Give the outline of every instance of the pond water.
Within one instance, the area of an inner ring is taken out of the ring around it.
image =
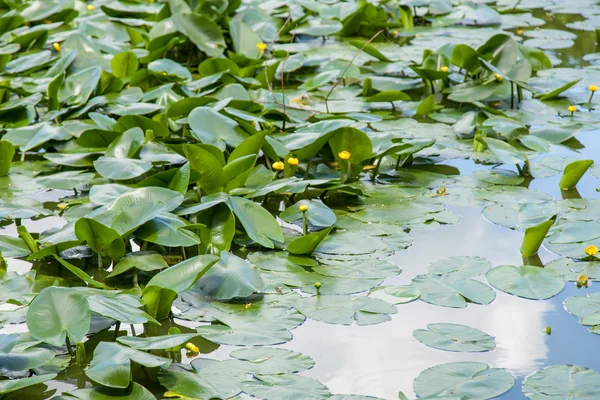
[[[391,320],[368,326],[330,324],[308,318],[303,324],[292,330],[293,340],[275,347],[292,350],[312,358],[316,366],[299,374],[320,381],[332,392],[395,399],[400,391],[410,398],[414,398],[413,381],[425,370],[440,364],[463,361],[475,361],[506,369],[516,380],[511,390],[496,398],[504,400],[524,399],[522,384],[525,378],[544,367],[561,364],[579,365],[600,372],[600,356],[597,335],[578,322],[578,318],[566,311],[563,304],[566,299],[599,291],[600,285],[593,282],[588,288],[578,288],[575,282],[567,282],[561,292],[547,300],[530,300],[497,290],[495,301],[485,305],[470,303],[466,308],[449,308],[418,301],[397,305],[397,313],[390,315]],[[402,273],[386,279],[382,285],[408,285],[418,276],[426,273],[430,264],[441,259],[458,256],[479,256],[489,261],[492,266],[529,264],[541,266],[562,257],[542,247],[536,256],[525,261],[520,252],[524,231],[505,228],[487,220],[482,214],[485,207],[447,204],[447,209],[459,217],[458,223],[412,228],[408,231],[413,245],[392,255],[386,260],[402,269]],[[496,347],[493,351],[473,353],[444,351],[426,346],[414,338],[413,332],[433,323],[454,323],[478,329],[495,338]],[[561,61],[563,67],[581,67],[589,64],[582,57],[597,50],[595,32],[567,29],[565,24],[584,20],[580,15],[556,14],[549,17],[544,10],[533,10],[533,16],[547,21],[543,28],[565,30],[577,34],[576,44],[566,49],[546,51]],[[567,191],[559,189],[560,174],[548,177],[526,178],[521,186],[546,193],[554,199],[600,199],[599,180],[587,172],[575,188]],[[6,396],[6,400],[19,399],[41,400],[93,385],[79,368],[71,367],[46,384],[48,389],[42,393],[38,386]],[[597,166],[600,162],[600,129],[579,131],[574,139],[552,147],[551,155],[594,160]],[[440,161],[438,168],[446,166],[464,176],[493,168],[469,159],[458,158]],[[201,356],[218,360],[227,360],[236,346],[218,345],[203,339],[198,339]],[[52,228],[62,228],[67,222],[60,217],[48,217],[37,220],[24,219],[22,223],[31,232],[42,232]],[[50,209],[73,192],[55,190],[26,196],[45,204]],[[169,326],[178,326],[183,333],[193,332],[199,322],[177,318],[156,329],[154,334],[166,334]],[[166,390],[137,370],[135,379],[160,399]],[[23,274],[30,270],[31,263],[22,259],[7,257],[8,270]],[[0,334],[27,332],[26,324],[6,324],[0,328]],[[2,226],[1,234],[17,237],[16,225]],[[449,199],[464,187],[448,185],[447,194]],[[0,303],[0,311],[16,309],[13,305]],[[195,358],[182,353],[182,363],[187,364]],[[144,324],[133,324],[138,333],[144,331]],[[427,168],[414,165],[408,171],[420,171]],[[485,276],[473,278],[487,284]],[[530,161],[541,161],[548,153]],[[518,173],[515,167],[503,166],[508,169]],[[131,327],[122,328],[131,334]],[[252,398],[241,393],[240,398]],[[140,250],[135,244],[131,250]]]
[[[452,309],[419,302],[398,305],[398,314],[392,315],[391,321],[371,326],[340,326],[309,320],[293,331],[294,339],[283,347],[308,355],[316,361],[315,367],[303,374],[321,381],[335,393],[347,393],[395,399],[399,390],[411,397],[413,380],[424,370],[439,364],[462,361],[478,361],[509,370],[516,379],[515,386],[508,392],[497,398],[511,400],[524,399],[521,386],[524,379],[538,369],[557,364],[574,364],[600,371],[600,361],[597,342],[598,336],[576,322],[577,318],[564,310],[563,301],[572,296],[598,291],[598,285],[578,289],[574,282],[569,282],[560,294],[548,300],[528,300],[497,291],[495,300],[489,305],[470,304],[466,309]],[[402,274],[384,281],[384,285],[409,284],[414,277],[425,272],[430,263],[446,257],[472,255],[487,258],[493,265],[521,265],[523,260],[519,250],[523,238],[521,232],[500,227],[489,222],[481,215],[482,207],[450,207],[460,218],[460,223],[433,230],[411,230],[410,234],[414,241],[412,246],[391,256],[389,260],[402,269]],[[444,352],[421,344],[413,336],[413,331],[429,324],[445,322],[461,324],[479,329],[495,337],[497,348],[491,352],[477,353],[462,353]],[[600,130],[582,132],[577,137],[584,147],[577,150],[579,156],[600,162]],[[559,176],[534,179],[529,187],[547,193],[556,199],[561,199],[562,193],[558,186]],[[587,175],[577,187],[582,198],[600,198],[598,179]],[[454,160],[443,163],[459,169],[461,173],[468,175],[476,170],[488,167],[473,164],[470,160]],[[542,248],[538,254],[543,265],[560,257]],[[225,360],[234,347],[222,346],[210,355]],[[555,148],[556,153],[564,156],[572,155],[575,151],[564,148]],[[545,332],[548,326],[552,328],[551,336]]]

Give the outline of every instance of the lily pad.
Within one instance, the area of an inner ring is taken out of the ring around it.
[[[526,397],[532,400],[539,400],[570,399],[576,400],[597,397],[600,393],[600,374],[590,369],[575,365],[555,365],[537,371],[533,374],[527,377],[523,384],[523,391]]]
[[[442,350],[461,352],[479,352],[490,351],[495,348],[495,343],[493,337],[477,329],[462,325],[443,323],[427,324],[427,329],[418,329],[413,332],[413,336],[419,341],[424,344],[431,347]]]
[[[510,373],[503,369],[491,368],[485,363],[473,362],[457,362],[439,365],[425,370],[415,379],[413,387],[418,397],[424,397],[433,396],[437,397],[450,396],[460,396],[461,398],[484,399],[491,399],[499,396],[511,389],[514,384],[514,378]]]
[[[428,303],[441,306],[456,308],[465,308],[469,302],[479,304],[489,304],[495,299],[495,292],[488,286],[478,281],[458,277],[430,275],[418,275],[413,281],[412,285],[419,289],[421,293],[420,299]]]
[[[486,274],[487,281],[493,286],[498,289],[513,295],[534,300],[540,300],[550,298],[561,292],[565,284],[563,278],[554,272],[539,267],[528,265],[524,265],[520,267],[507,265],[495,267]]]

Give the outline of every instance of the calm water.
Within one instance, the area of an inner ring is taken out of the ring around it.
[[[600,371],[598,337],[579,324],[577,318],[564,311],[563,301],[570,296],[599,290],[600,284],[594,284],[588,289],[577,289],[573,283],[568,283],[559,295],[545,301],[526,300],[496,290],[497,297],[492,304],[484,306],[471,304],[466,309],[449,309],[418,301],[398,306],[398,312],[386,323],[364,327],[331,325],[310,320],[293,331],[294,340],[280,347],[295,350],[313,358],[317,366],[303,374],[320,380],[334,393],[370,395],[396,400],[399,390],[412,397],[412,382],[424,369],[443,363],[461,361],[478,361],[509,370],[517,381],[512,390],[499,398],[505,400],[524,399],[521,384],[524,378],[539,368],[557,364],[577,364]],[[448,207],[462,218],[459,223],[434,230],[411,230],[414,243],[409,249],[397,253],[389,259],[402,268],[402,274],[388,280],[384,284],[408,284],[413,277],[425,272],[431,262],[450,256],[473,255],[484,257],[495,266],[507,264],[519,265],[523,263],[519,250],[524,233],[503,228],[484,220],[481,207]],[[453,353],[427,347],[414,339],[412,331],[439,322],[459,323],[480,329],[496,338],[496,350],[485,353]],[[585,54],[597,51],[594,32],[572,31],[580,35],[574,47],[554,53],[567,66],[583,65],[581,59]],[[562,146],[553,146],[553,154],[590,158],[600,163],[600,131],[588,131],[576,135],[584,147],[576,151]],[[63,374],[64,382],[48,382],[49,391],[45,393],[27,394],[20,398],[34,399],[54,396],[77,387],[77,377]],[[558,199],[563,198],[558,186],[559,176],[532,180],[529,187],[543,191]],[[600,182],[588,174],[578,185],[579,194],[587,198],[600,197],[596,189]],[[470,160],[454,160],[443,163],[457,168],[465,175],[487,167],[473,164]],[[233,346],[208,345],[202,352],[210,352],[207,357],[226,359]],[[25,222],[30,230],[37,231],[56,225],[60,220],[53,218]],[[563,28],[566,22],[580,20],[579,16],[556,16],[544,28]],[[10,260],[10,269],[25,272],[31,267],[27,261]],[[554,254],[542,249],[538,255],[544,264],[556,258]],[[25,326],[6,326],[1,332],[24,331]],[[35,198],[44,201],[58,200],[56,196],[44,194]],[[14,226],[9,226],[2,233],[15,235]],[[545,334],[546,326],[552,327],[552,335]],[[536,16],[545,19],[545,12],[537,12]],[[157,397],[162,395],[162,390],[156,390]],[[195,326],[181,320],[184,325]],[[137,326],[138,333],[144,328]]]

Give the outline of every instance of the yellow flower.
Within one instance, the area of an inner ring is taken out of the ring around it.
[[[351,156],[351,153],[345,150],[338,153],[338,157],[343,160],[349,160]]]
[[[588,287],[588,277],[585,275],[581,275],[577,277],[577,286],[580,287]]]
[[[440,71],[446,73],[444,72],[448,72],[449,68],[446,66],[442,66],[440,69]]]
[[[260,55],[263,55],[266,49],[267,49],[267,45],[265,43],[261,42],[256,45],[256,46],[258,50]]]
[[[307,94],[303,94],[302,96],[296,97],[290,99],[290,103],[294,103],[299,105],[303,107],[306,107],[312,104],[312,102],[311,97]]]
[[[67,208],[68,206],[68,204],[66,203],[60,203],[56,205],[59,210],[63,210]]]
[[[437,188],[435,192],[435,196],[445,196],[447,193],[447,188],[444,186],[440,188]]]
[[[167,76],[167,72],[163,72],[162,74],[163,76]]]
[[[299,164],[299,159],[295,157],[291,157],[287,159],[288,164],[295,166]]]
[[[598,90],[598,86],[596,85],[590,85],[588,89],[593,92],[599,91]]]
[[[503,81],[503,77],[499,74],[498,73],[494,73],[494,76],[497,82],[501,82]]]
[[[93,11],[95,10],[95,6],[91,4],[89,4],[88,3],[87,8],[89,11]]]
[[[200,351],[200,350],[197,346],[190,342],[188,342],[185,346],[189,351],[195,353],[199,353]]]
[[[594,245],[591,245],[585,248],[585,253],[589,256],[596,256],[599,252],[599,251],[598,247]]]
[[[316,282],[315,281],[314,286],[317,290],[321,288],[322,284],[320,282]]]
[[[299,209],[301,212],[305,212],[308,211],[309,208],[308,205],[304,204],[300,206]]]
[[[283,162],[279,161],[277,161],[273,163],[272,166],[273,169],[279,171],[284,170],[285,167]]]
[[[517,34],[518,35],[523,35],[524,31],[524,29],[520,28],[519,29],[518,28],[516,32]]]
[[[52,45],[54,49],[58,52],[60,52],[61,51],[61,47],[59,43],[53,43]]]
[[[568,107],[568,111],[572,113],[576,111],[577,111],[577,107],[575,105],[571,105]]]
[[[395,29],[392,33],[393,36],[396,37],[398,36],[398,31],[396,30]]]

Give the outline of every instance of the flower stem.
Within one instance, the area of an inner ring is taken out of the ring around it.
[[[306,236],[308,232],[308,220],[305,212],[302,213],[303,219],[303,236]]]
[[[588,103],[591,103],[595,92],[593,91],[592,90],[589,98]]]
[[[352,171],[352,165],[350,161],[348,159],[347,164],[346,181],[349,181],[351,179]]]

